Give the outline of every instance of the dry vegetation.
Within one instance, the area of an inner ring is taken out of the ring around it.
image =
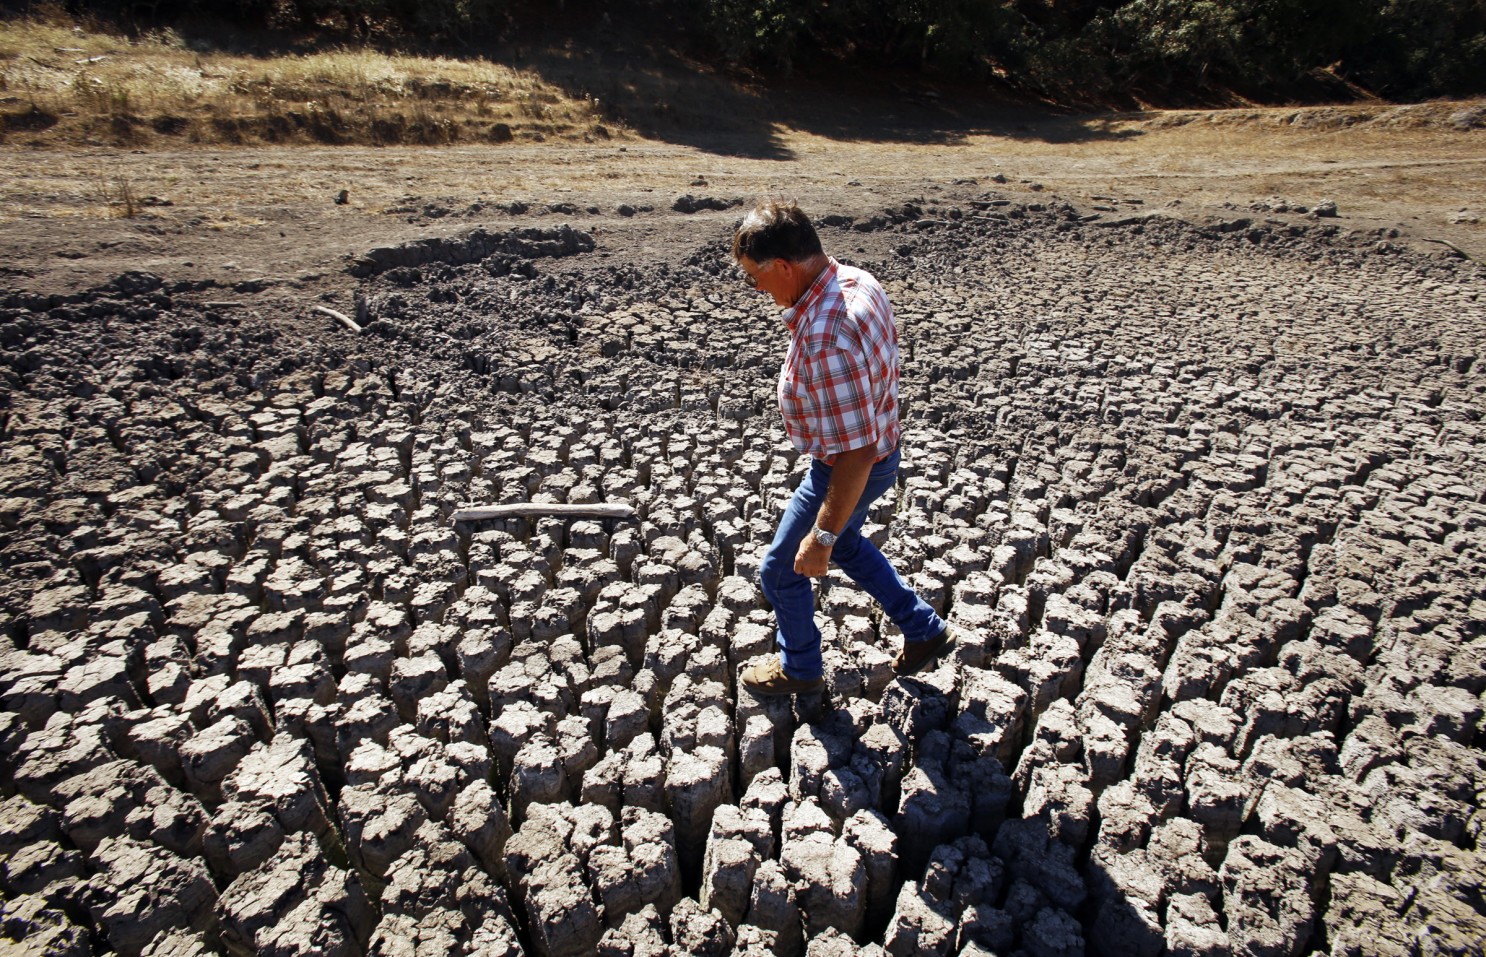
[[[279,143],[398,144],[606,139],[624,133],[601,115],[601,104],[593,97],[569,93],[535,75],[485,60],[383,54],[367,50],[342,50],[262,58],[217,51],[167,29],[134,39],[55,22],[0,20],[0,141],[11,145],[62,146]]]
[[[1290,206],[1337,200],[1344,228],[1451,244],[1486,259],[1486,100],[1138,112],[1083,115],[988,100],[983,90],[884,77],[802,76],[771,89],[616,33],[596,48],[577,42],[504,49],[456,59],[361,50],[296,51],[279,39],[276,53],[243,53],[262,38],[206,36],[187,28],[131,38],[60,19],[0,19],[0,274],[33,289],[86,288],[124,269],[143,268],[236,281],[235,269],[319,273],[374,244],[476,224],[514,205],[642,231],[635,255],[658,256],[659,218],[613,216],[619,206],[666,209],[683,192],[732,199],[773,192],[851,212],[927,195],[957,181],[1068,200],[1091,212],[1125,213],[1109,197],[1134,198],[1143,209],[1194,221],[1278,215]]]

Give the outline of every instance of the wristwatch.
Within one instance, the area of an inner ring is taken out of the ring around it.
[[[827,531],[816,526],[813,530],[813,536],[818,543],[826,547],[833,547],[838,539],[838,534]]]

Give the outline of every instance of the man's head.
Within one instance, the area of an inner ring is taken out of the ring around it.
[[[755,289],[769,293],[780,307],[793,305],[819,274],[824,254],[820,239],[806,215],[793,200],[765,199],[755,204],[735,231],[731,252]]]
[[[759,263],[772,259],[805,260],[823,253],[820,240],[808,217],[793,200],[762,199],[752,208],[735,231],[732,250],[734,260],[740,260],[745,256]]]

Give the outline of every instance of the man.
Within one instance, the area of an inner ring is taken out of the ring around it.
[[[815,623],[812,578],[824,576],[832,560],[883,607],[884,613],[900,628],[906,641],[893,666],[898,674],[912,674],[950,648],[954,637],[945,622],[906,584],[882,553],[859,533],[871,505],[894,484],[899,461],[898,348],[893,311],[880,284],[868,273],[826,257],[810,220],[793,201],[764,200],[755,205],[735,231],[732,254],[753,288],[769,294],[783,312],[791,340],[778,383],[778,398],[787,434],[794,447],[812,457],[810,468],[788,505],[760,570],[761,585],[776,614],[779,655],[745,670],[741,682],[755,694],[772,695],[814,692],[823,686],[821,635]]]

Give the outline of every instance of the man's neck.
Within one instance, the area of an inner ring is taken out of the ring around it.
[[[791,308],[797,305],[806,292],[812,287],[829,265],[830,261],[828,257],[822,253],[800,262],[798,267],[801,278],[801,284],[796,290],[791,304]]]

